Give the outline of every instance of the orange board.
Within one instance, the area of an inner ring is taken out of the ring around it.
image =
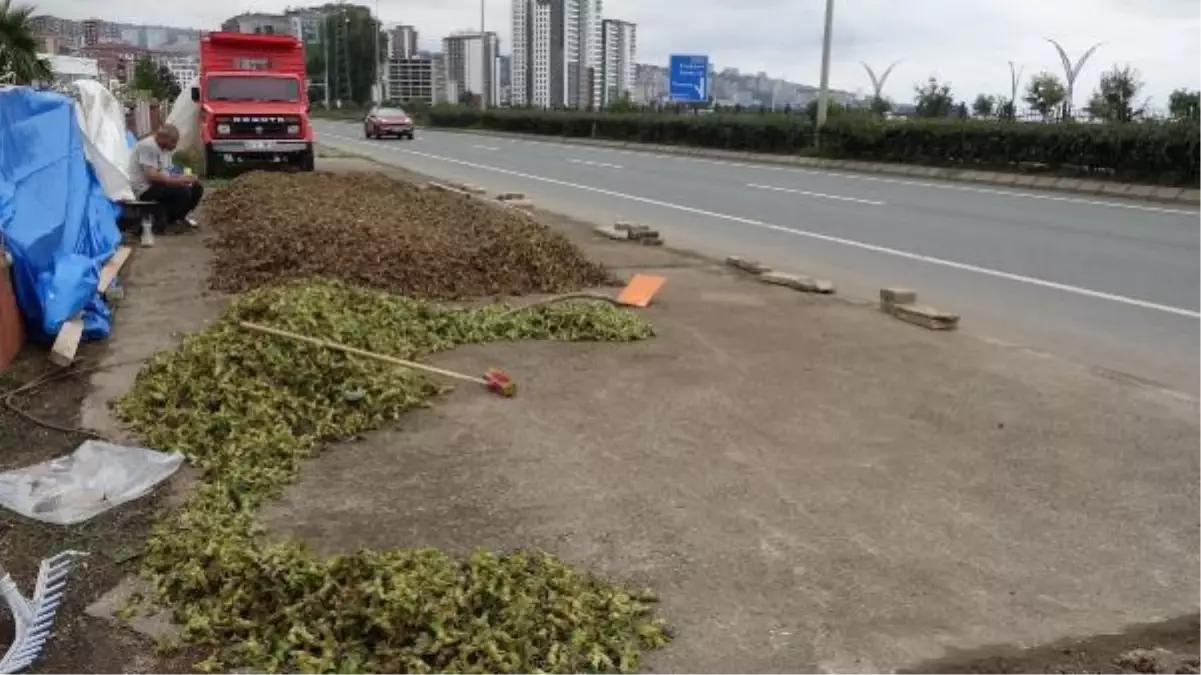
[[[623,305],[642,308],[646,308],[667,280],[663,277],[636,273],[617,298],[617,302]]]

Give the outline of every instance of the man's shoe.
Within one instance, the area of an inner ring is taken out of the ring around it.
[[[184,217],[183,221],[185,224],[194,229],[199,228],[199,224],[196,219],[189,215]]]

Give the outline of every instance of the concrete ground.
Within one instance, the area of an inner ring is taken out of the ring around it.
[[[522,387],[518,398],[506,401],[466,387],[351,446],[334,447],[307,465],[299,482],[262,516],[272,533],[297,535],[324,552],[364,547],[543,548],[589,569],[649,584],[659,592],[678,639],[646,662],[655,671],[704,672],[819,671],[882,672],[988,645],[1034,645],[1198,612],[1198,401],[1048,355],[959,333],[934,333],[896,321],[867,306],[760,284],[697,256],[597,239],[587,225],[554,219],[590,253],[624,275],[636,270],[663,274],[669,280],[647,316],[659,333],[648,342],[624,345],[520,343],[464,348],[432,359],[439,365],[473,371],[502,366]],[[341,159],[339,168],[371,168]]]

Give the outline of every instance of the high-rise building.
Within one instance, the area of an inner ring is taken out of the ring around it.
[[[386,32],[387,44],[387,54],[389,59],[411,59],[417,56],[418,50],[418,33],[415,27],[410,25],[398,25],[391,28]]]
[[[385,82],[385,99],[403,104],[416,100],[420,100],[430,104],[441,102],[441,98],[438,93],[438,87],[441,80],[437,73],[439,63],[429,55],[414,55],[410,57],[390,59],[387,65],[387,76]]]
[[[603,19],[602,28],[600,71],[600,107],[611,105],[627,97],[633,98],[636,82],[636,24],[614,19]]]
[[[321,43],[322,21],[324,17],[323,12],[313,9],[292,9],[285,12],[285,16],[290,24],[290,31],[293,36],[307,44]]]
[[[499,37],[493,32],[463,32],[443,38],[443,54],[445,61],[445,76],[448,86],[453,86],[458,90],[453,98],[448,90],[448,99],[454,101],[460,95],[468,93],[481,96],[485,105],[491,107],[500,103]]]
[[[290,19],[282,15],[259,13],[244,13],[227,19],[221,26],[222,31],[246,33],[282,35],[293,35],[293,27]]]
[[[600,102],[601,0],[513,0],[513,37],[511,98],[514,105],[585,107],[597,106]]]

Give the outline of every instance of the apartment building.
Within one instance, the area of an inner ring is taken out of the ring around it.
[[[396,25],[386,31],[387,48],[386,52],[388,59],[412,59],[418,55],[418,32],[414,26],[408,25]]]
[[[636,25],[630,22],[613,19],[602,20],[600,68],[600,107],[610,106],[626,97],[633,98],[636,86]]]
[[[403,103],[415,100],[420,100],[430,104],[441,102],[439,87],[441,79],[438,75],[440,61],[429,55],[414,55],[407,58],[390,59],[387,64],[385,83],[385,100]]]
[[[500,100],[500,70],[499,39],[495,32],[462,32],[444,38],[442,51],[445,62],[445,80],[448,87],[456,89],[453,93],[448,89],[447,96],[450,101],[457,100],[458,95],[469,93],[482,96],[484,104],[489,107],[498,105]]]
[[[279,35],[293,35],[293,24],[288,17],[282,15],[261,13],[244,13],[225,20],[220,27],[222,31],[232,32]]]
[[[597,107],[601,103],[600,71],[602,26],[601,22],[602,0],[514,0],[512,13],[513,35],[511,87],[510,96],[513,104],[541,107]]]

